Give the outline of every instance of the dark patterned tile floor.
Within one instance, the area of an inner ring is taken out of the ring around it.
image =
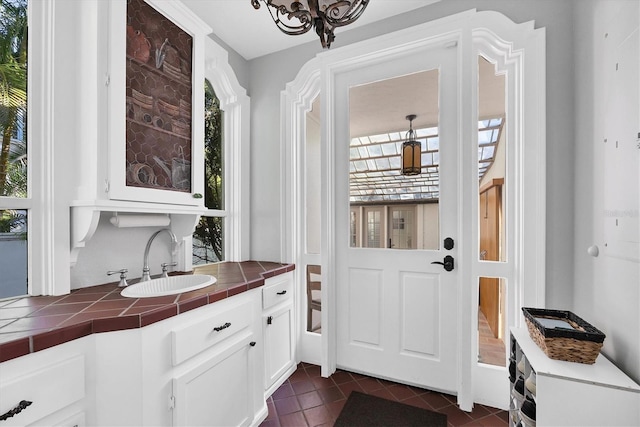
[[[472,412],[464,412],[457,407],[455,396],[449,395],[339,370],[329,378],[321,378],[319,366],[301,363],[288,380],[279,387],[267,401],[269,413],[267,418],[260,427],[299,427],[332,426],[343,407],[350,393],[354,390],[384,398],[446,414],[449,427],[459,426],[508,427],[508,412],[482,405],[475,405]]]

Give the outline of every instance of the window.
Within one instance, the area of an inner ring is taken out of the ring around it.
[[[224,248],[224,218],[225,214],[224,197],[224,177],[223,112],[220,107],[220,103],[210,82],[205,79],[205,142],[204,146],[205,170],[205,206],[208,210],[206,214],[201,216],[193,235],[193,265],[200,265],[226,260]]]
[[[0,149],[0,255],[0,299],[28,294],[28,226],[30,218],[31,199],[28,186],[27,135],[26,131],[27,103],[27,0],[0,0],[0,127],[2,138]]]

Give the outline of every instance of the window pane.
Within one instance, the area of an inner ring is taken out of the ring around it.
[[[223,235],[224,217],[208,217],[202,216],[200,219],[193,235],[193,257],[192,261],[193,265],[199,265],[222,261],[225,259],[224,254],[224,240]]]
[[[223,121],[223,112],[220,108],[220,104],[209,81],[205,79],[205,130],[204,151],[205,173],[205,207],[209,209],[224,210],[224,172],[223,131],[222,127]],[[199,265],[222,261],[225,259],[224,246],[224,217],[201,216],[193,235],[193,246],[192,261],[193,265]]]
[[[374,248],[381,247],[381,210],[367,210],[366,215],[367,224],[366,233],[367,238],[366,247]]]
[[[0,146],[0,196],[18,197],[23,198],[27,197],[27,150],[26,125],[27,103],[27,42],[26,38],[27,18],[27,0],[2,1],[2,9],[0,13],[0,36],[1,40],[0,59],[2,70],[0,74],[0,129],[2,136],[2,142]]]
[[[220,109],[220,103],[209,81],[205,79],[205,187],[205,206],[209,209],[224,210],[224,184],[223,180],[224,174],[224,156],[222,140],[223,134],[223,116],[224,112]]]
[[[23,210],[0,210],[0,255],[0,295],[0,299],[3,298],[26,295],[28,291],[27,284],[27,262],[28,258],[27,225],[27,211]]]
[[[506,366],[505,337],[505,301],[506,279],[502,278],[488,277],[479,277],[478,335],[478,362],[498,366]]]

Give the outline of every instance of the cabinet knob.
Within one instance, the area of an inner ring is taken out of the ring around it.
[[[248,344],[252,347],[253,347],[257,344],[255,343],[257,342],[253,341]]]

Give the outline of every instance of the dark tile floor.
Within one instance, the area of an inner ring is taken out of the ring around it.
[[[469,413],[460,410],[456,404],[456,397],[374,378],[362,375],[339,370],[329,378],[321,378],[319,366],[301,363],[292,375],[267,401],[269,414],[260,427],[281,427],[332,426],[344,405],[351,391],[355,390],[369,394],[446,414],[449,426],[475,426],[508,427],[508,412],[481,405],[475,405],[473,411]]]

